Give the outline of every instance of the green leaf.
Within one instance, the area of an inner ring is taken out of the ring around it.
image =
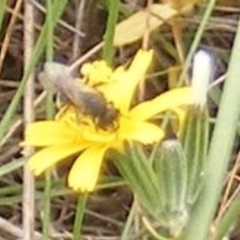
[[[144,207],[147,212],[156,218],[158,218],[160,212],[161,206],[161,196],[159,190],[155,173],[154,173],[152,165],[143,152],[139,149],[140,147],[135,144],[131,143],[125,143],[125,154],[114,153],[114,159],[115,159],[114,163],[130,187],[136,195],[139,203]]]
[[[151,32],[152,31],[156,29],[166,21],[174,16],[176,16],[177,12],[168,5],[160,4],[152,4],[149,9],[149,13],[146,9],[138,12],[134,14],[127,19],[118,24],[115,31],[114,44],[114,46],[119,47],[136,41],[142,38],[146,32],[147,31]]]

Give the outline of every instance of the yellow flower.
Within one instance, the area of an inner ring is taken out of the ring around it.
[[[94,87],[103,94],[107,102],[112,104],[113,108],[119,111],[118,117],[114,119],[115,125],[105,129],[100,128],[89,116],[83,116],[80,110],[73,106],[67,106],[57,114],[55,120],[34,122],[27,127],[25,134],[25,138],[24,145],[30,145],[42,148],[29,159],[28,165],[35,175],[38,175],[53,165],[71,156],[76,158],[68,177],[68,184],[73,190],[82,191],[91,191],[95,188],[99,175],[103,159],[106,152],[109,148],[121,149],[123,141],[137,141],[143,144],[151,144],[160,140],[165,136],[162,128],[148,121],[154,116],[164,111],[184,105],[188,105],[193,103],[193,96],[192,89],[188,87],[172,90],[157,97],[152,100],[146,101],[135,106],[131,107],[132,100],[138,84],[143,78],[150,64],[153,55],[152,51],[145,51],[141,50],[136,55],[128,69],[120,67],[113,71],[103,62],[97,62],[83,66],[82,71],[83,79],[87,80],[89,85]]]

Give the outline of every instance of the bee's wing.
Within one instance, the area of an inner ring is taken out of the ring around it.
[[[65,65],[59,63],[51,62],[46,62],[44,65],[43,71],[38,75],[38,79],[45,89],[51,89],[54,93],[59,92],[64,92],[65,84],[67,81],[68,83],[69,78],[73,78],[72,77],[68,67]]]
[[[69,67],[63,64],[52,62],[48,62],[44,64],[44,70],[40,73],[38,77],[43,86],[47,89],[51,89],[54,93],[57,93],[61,102],[72,102],[75,106],[80,107],[78,108],[84,107],[83,99],[83,95],[85,91],[84,89],[87,88],[81,81],[79,81],[73,76],[69,70]]]

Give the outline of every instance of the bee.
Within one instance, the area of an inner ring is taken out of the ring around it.
[[[89,116],[92,120],[94,124],[102,130],[106,130],[110,127],[115,128],[116,126],[116,121],[119,115],[119,111],[115,108],[112,103],[107,101],[103,94],[96,89],[87,85],[83,82],[74,77],[70,70],[66,65],[54,62],[48,62],[44,64],[43,71],[39,74],[38,78],[45,88],[50,87],[54,93],[58,94],[60,102],[65,103],[69,103],[73,105],[85,116]]]

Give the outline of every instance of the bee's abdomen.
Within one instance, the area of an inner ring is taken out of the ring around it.
[[[97,92],[91,93],[93,92],[86,92],[81,96],[82,100],[82,108],[83,114],[89,115],[90,116],[95,119],[95,118],[99,118],[103,115],[105,114],[106,108],[106,101],[104,97],[101,93]]]

